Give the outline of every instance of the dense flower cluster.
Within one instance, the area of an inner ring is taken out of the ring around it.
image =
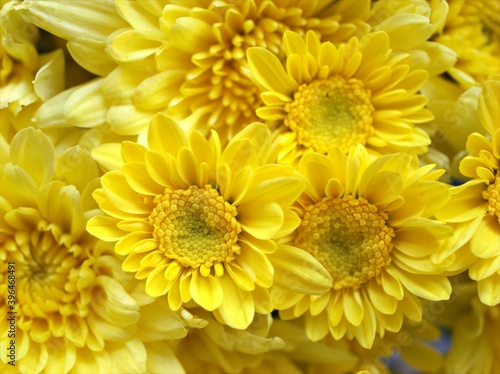
[[[493,0],[71,0],[0,0],[0,372],[7,373],[494,373],[500,372],[500,56],[500,2]]]

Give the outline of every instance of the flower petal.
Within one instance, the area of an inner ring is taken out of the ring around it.
[[[275,270],[275,284],[285,289],[300,293],[318,295],[323,294],[332,288],[332,283],[331,277],[327,270],[311,255],[305,251],[298,248],[286,245],[278,245],[278,249],[273,254],[267,255]]]
[[[251,293],[240,289],[234,282],[228,274],[225,274],[221,277],[219,277],[220,284],[224,292],[224,298],[218,310],[225,323],[229,326],[236,329],[245,329],[249,326],[253,319],[255,314],[254,301]]]
[[[259,239],[271,239],[281,228],[284,221],[284,215],[282,207],[277,203],[272,201],[256,200],[257,201],[248,202],[237,207],[238,213],[237,219],[245,231]]]
[[[262,86],[269,90],[275,91],[286,95],[291,96],[297,89],[297,83],[290,78],[286,73],[284,67],[276,56],[265,48],[257,47],[252,47],[247,50],[248,62],[254,78]]]
[[[195,270],[193,273],[190,285],[190,292],[193,299],[196,303],[206,310],[211,311],[217,309],[221,304],[226,290],[221,287],[220,277],[216,277],[210,274],[206,276],[202,276],[199,270]]]

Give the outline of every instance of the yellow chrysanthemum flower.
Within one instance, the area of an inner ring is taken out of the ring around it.
[[[500,305],[492,306],[485,305],[478,299],[477,283],[469,278],[465,272],[452,278],[453,292],[449,301],[444,301],[429,303],[425,306],[427,318],[435,323],[448,332],[449,340],[445,346],[442,366],[432,372],[448,374],[462,373],[466,374],[479,373],[500,373]]]
[[[388,0],[373,1],[367,22],[371,27],[371,31],[384,31],[389,35],[390,47],[394,50],[400,52],[407,52],[413,56],[409,64],[413,68],[426,70],[431,77],[441,74],[453,67],[457,59],[456,54],[451,48],[431,40],[433,35],[443,28],[448,12],[448,2],[439,0],[402,0],[398,1]]]
[[[65,76],[64,78],[65,60],[61,50],[55,50],[48,53],[37,53],[36,44],[40,38],[39,30],[32,24],[25,21],[15,9],[16,1],[0,1],[0,131],[5,140],[10,141],[18,130],[32,125],[30,121],[32,115],[41,102],[50,98],[64,89]]]
[[[427,127],[433,141],[432,146],[443,152],[452,160],[459,153],[465,150],[465,146],[468,136],[474,132],[479,132],[486,133],[480,122],[477,110],[477,105],[481,88],[476,86],[464,90],[456,83],[442,77],[436,77],[429,80],[422,89],[422,93],[428,97],[429,101],[428,107],[435,116],[435,120],[430,123]]]
[[[287,55],[285,66],[268,50],[258,47],[248,49],[249,65],[255,79],[263,88],[262,99],[266,105],[257,110],[257,116],[268,121],[279,121],[277,140],[279,162],[292,163],[302,154],[313,151],[326,154],[332,146],[338,146],[346,153],[351,146],[358,144],[366,145],[373,152],[386,153],[404,150],[413,153],[423,153],[430,141],[426,133],[413,124],[430,121],[434,116],[424,108],[427,101],[425,97],[416,93],[427,79],[427,73],[422,70],[410,71],[408,64],[410,57],[406,54],[393,54],[389,47],[389,39],[386,33],[380,32],[369,34],[360,40],[353,38],[338,47],[328,42],[321,43],[318,37],[309,31],[304,39],[294,32],[286,32],[283,41]]]
[[[335,339],[345,337],[358,340],[361,346],[370,349],[377,333],[383,337],[385,330],[398,332],[405,316],[412,320],[420,320],[422,311],[418,297],[433,300],[447,299],[451,290],[448,280],[442,273],[444,269],[431,261],[433,255],[440,252],[443,240],[450,235],[450,228],[431,217],[449,198],[449,187],[435,180],[443,173],[439,170],[432,171],[433,164],[416,169],[414,158],[406,154],[392,154],[373,159],[361,144],[346,155],[337,146],[326,156],[315,153],[305,154],[297,166],[308,182],[306,189],[299,199],[296,209],[301,221],[300,226],[284,240],[288,245],[298,247],[311,254],[323,264],[333,278],[333,287],[323,296],[308,296],[286,292],[276,287],[273,296],[282,318],[291,319],[306,314],[306,333],[315,342],[330,332]]]
[[[66,101],[64,115],[74,120],[73,115],[90,116],[94,123],[107,123],[119,134],[136,135],[146,130],[154,114],[161,112],[174,116],[190,128],[195,127],[208,135],[208,128],[218,128],[223,142],[244,126],[256,120],[254,111],[260,104],[258,90],[249,78],[246,57],[246,48],[257,45],[264,46],[282,56],[281,36],[285,30],[293,30],[302,34],[310,28],[328,40],[342,41],[359,29],[366,30],[360,18],[367,15],[370,4],[369,0],[360,0],[354,10],[346,0],[316,2],[251,0],[240,2],[218,1],[130,1],[116,0],[113,4],[126,25],[118,27],[110,9],[102,9],[103,17],[94,17],[87,29],[91,39],[98,35],[96,47],[84,44],[86,37],[70,51],[80,56],[79,62],[90,70],[103,74],[104,57],[98,57],[102,30],[115,30],[107,40],[106,54],[119,66],[102,79],[61,99]],[[48,25],[51,31],[74,43],[76,34],[80,29],[81,18],[78,5],[62,12],[60,16],[76,20],[77,26],[73,28],[63,17],[60,21],[65,27],[59,27],[57,21]],[[41,20],[59,20],[50,7],[39,6],[36,1],[28,1],[23,7]],[[111,4],[104,1],[92,7],[98,10]],[[50,118],[41,117],[41,122],[50,122]],[[31,2],[35,3],[35,10],[31,11]],[[84,54],[90,48],[89,57]],[[94,60],[97,66],[92,68]]]
[[[500,304],[500,149],[500,112],[498,104],[500,100],[500,75],[489,76],[484,86],[478,102],[478,111],[481,122],[490,137],[475,133],[470,135],[467,142],[467,149],[470,155],[464,158],[460,164],[460,170],[463,175],[472,179],[465,183],[452,189],[452,196],[450,200],[436,216],[455,225],[454,244],[450,244],[450,252],[465,245],[472,253],[473,257],[462,255],[457,257],[457,262],[462,263],[461,267],[465,269],[468,265],[467,260],[476,260],[470,266],[469,273],[472,278],[479,281],[478,287],[480,300],[490,306]]]
[[[105,53],[107,37],[117,30],[127,27],[127,23],[121,18],[115,6],[114,1],[102,0],[73,0],[69,2],[62,3],[58,0],[24,0],[22,1],[13,1],[15,10],[27,21],[51,34],[67,41],[67,49],[72,58],[81,66],[88,71],[99,76],[104,76],[108,74],[116,67],[116,63]]]
[[[234,329],[219,323],[210,313],[197,308],[188,310],[199,318],[203,318],[207,324],[201,328],[190,328],[187,337],[179,341],[176,347],[176,355],[187,373],[240,373],[246,369],[251,371],[259,365],[268,351],[270,355],[278,353],[285,345],[282,339],[269,333],[270,326],[273,322],[270,314],[258,315],[246,330]]]
[[[85,231],[86,221],[97,209],[90,192],[97,186],[99,174],[89,154],[74,146],[58,157],[49,139],[39,130],[27,128],[17,133],[9,146],[2,141],[0,183],[0,318],[14,322],[1,324],[0,337],[2,347],[14,346],[11,350],[2,349],[0,368],[2,372],[38,373],[43,372],[145,372],[148,359],[147,352],[139,336],[150,342],[152,338],[148,332],[155,322],[146,310],[141,316],[139,309],[147,295],[137,291],[137,280],[121,271],[121,261],[107,243],[99,242]],[[158,330],[157,336],[179,339],[186,334],[183,322],[172,312],[164,311],[164,321],[170,321],[170,331]],[[139,325],[143,331],[136,334]]]
[[[268,288],[274,283],[289,288],[299,288],[308,293],[319,294],[331,287],[328,273],[313,257],[303,251],[277,246],[274,239],[288,234],[299,225],[298,217],[289,208],[304,188],[302,179],[295,175],[292,168],[282,165],[265,164],[270,148],[270,134],[265,125],[254,123],[234,137],[223,152],[216,132],[208,141],[197,131],[187,137],[179,125],[160,113],[151,123],[148,137],[149,149],[134,143],[124,142],[122,146],[123,168],[106,173],[101,179],[103,188],[93,194],[100,207],[108,215],[91,218],[87,227],[92,234],[105,241],[116,241],[115,252],[128,256],[122,267],[127,271],[136,273],[138,279],[146,279],[146,292],[155,298],[167,294],[170,307],[175,311],[191,299],[204,309],[215,313],[216,318],[234,328],[245,328],[252,322],[255,313],[269,313],[273,308]],[[304,265],[310,266],[303,274]]]
[[[446,17],[446,21],[439,33],[434,37],[435,41],[452,49],[457,55],[457,63],[447,71],[452,77],[464,87],[468,88],[478,82],[483,83],[489,74],[500,74],[500,2],[493,0],[477,0],[473,1],[459,0],[447,0],[449,7],[449,11]],[[438,1],[434,0],[430,2],[437,5]]]
[[[269,336],[276,336],[282,338],[285,344],[282,350],[275,351],[271,351],[263,355],[260,364],[253,368],[243,371],[243,373],[285,373],[289,374],[312,373],[352,373],[356,371],[357,356],[350,351],[350,342],[345,341],[335,342],[325,341],[313,342],[306,336],[303,325],[303,320],[284,321],[279,319],[275,319],[269,331]]]

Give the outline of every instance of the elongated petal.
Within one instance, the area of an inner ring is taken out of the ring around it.
[[[181,127],[173,120],[162,113],[158,113],[153,119],[150,125],[148,136],[148,142],[149,148],[162,154],[169,153],[176,157],[181,147],[187,144],[187,138]]]
[[[18,165],[23,169],[30,174],[34,181],[41,185],[48,182],[52,177],[54,173],[56,165],[55,160],[56,160],[54,147],[46,135],[39,130],[35,130],[32,128],[26,128],[17,133],[11,142],[10,153],[12,163]]]
[[[424,299],[436,301],[448,299],[451,293],[451,285],[447,278],[442,276],[437,276],[414,274],[409,273],[396,267],[395,268],[395,272],[403,285],[413,294]]]
[[[225,296],[226,290],[221,287],[220,278],[209,274],[206,277],[201,275],[199,271],[193,271],[193,274],[190,285],[190,292],[193,300],[206,310],[212,311],[220,306]]]
[[[278,203],[272,201],[259,200],[241,204],[238,208],[238,220],[245,231],[259,239],[270,239],[280,230],[283,224],[284,218],[283,210]]]
[[[258,83],[267,89],[271,90],[290,96],[297,90],[297,83],[292,80],[286,73],[284,68],[276,56],[266,49],[258,47],[252,47],[247,50],[247,55],[250,68],[255,79]]]
[[[246,329],[253,320],[255,311],[253,298],[251,293],[243,290],[239,288],[228,274],[225,274],[219,278],[220,284],[224,292],[224,298],[218,310],[223,320],[231,327],[237,329]]]
[[[318,295],[323,294],[332,288],[332,284],[331,277],[327,270],[310,254],[298,248],[286,245],[279,245],[277,251],[267,256],[275,269],[275,284],[285,289],[300,293]]]

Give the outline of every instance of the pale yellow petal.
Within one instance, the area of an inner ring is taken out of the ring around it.
[[[292,80],[286,73],[284,68],[276,56],[266,49],[258,47],[252,47],[247,50],[248,62],[254,78],[259,84],[267,89],[281,93],[290,97],[297,89],[297,83]]]
[[[13,164],[18,165],[23,169],[40,185],[47,183],[54,175],[56,164],[56,156],[54,147],[48,137],[39,130],[35,130],[31,127],[22,130],[16,134],[11,143],[10,150],[10,156]]]
[[[278,245],[277,251],[267,256],[275,269],[275,284],[285,289],[300,293],[318,295],[325,294],[332,286],[331,277],[327,270],[310,254],[298,248],[286,245]]]
[[[414,274],[409,273],[394,266],[394,272],[403,285],[414,295],[429,300],[436,301],[449,299],[451,292],[451,285],[447,278],[443,276],[438,276]]]

